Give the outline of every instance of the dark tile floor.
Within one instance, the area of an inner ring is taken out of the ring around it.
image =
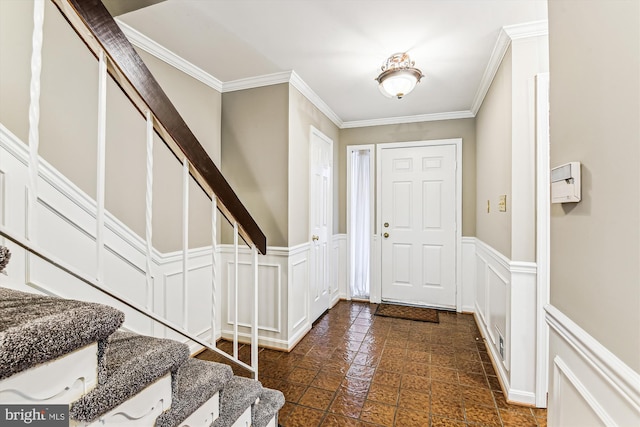
[[[264,386],[283,391],[287,402],[280,412],[279,422],[283,427],[374,426],[399,427],[484,426],[509,427],[546,427],[546,410],[511,405],[506,402],[478,329],[472,315],[440,312],[440,324],[412,321],[374,316],[376,304],[341,301],[319,319],[312,329],[289,354],[262,348],[259,353],[259,377]],[[204,359],[220,361],[220,356],[208,351],[197,356]],[[248,359],[250,346],[241,346],[239,353],[242,359]],[[222,342],[218,347],[230,352],[230,343]],[[236,374],[247,375],[235,368]]]

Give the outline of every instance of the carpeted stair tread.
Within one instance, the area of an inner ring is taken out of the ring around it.
[[[124,314],[117,309],[100,304],[38,295],[0,287],[0,380],[42,363],[50,361],[91,343],[103,341],[121,326],[124,320]]]
[[[225,386],[221,393],[220,408],[220,417],[213,422],[212,427],[230,427],[250,405],[252,405],[262,393],[263,389],[261,383],[258,381],[242,377],[234,376]]]
[[[171,407],[157,418],[155,427],[172,427],[178,425],[224,387],[227,382],[233,377],[233,372],[230,366],[218,363],[189,358],[178,370]]]
[[[266,427],[270,420],[275,416],[285,403],[285,398],[282,392],[276,390],[264,388],[258,403],[253,406],[252,411],[252,427]]]
[[[105,370],[104,375],[99,375],[99,386],[70,405],[70,418],[79,421],[92,421],[135,395],[164,375],[170,372],[175,373],[178,369],[189,357],[189,351],[188,346],[172,340],[148,337],[126,332],[116,332],[109,339],[105,357]],[[173,381],[174,387],[177,382]]]

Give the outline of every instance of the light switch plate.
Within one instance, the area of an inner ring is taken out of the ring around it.
[[[506,212],[507,208],[506,203],[506,195],[500,195],[499,199],[498,206],[500,212]]]

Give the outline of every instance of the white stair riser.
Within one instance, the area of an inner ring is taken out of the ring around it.
[[[0,381],[0,402],[7,404],[68,404],[76,400],[94,388],[97,384],[97,344],[93,343],[59,358],[24,371]]]
[[[153,426],[157,417],[170,407],[172,401],[171,392],[171,374],[167,374],[162,377],[139,393],[91,423],[83,423],[71,422],[70,427],[124,426],[139,427],[146,427]]]
[[[250,427],[252,423],[251,416],[251,407],[250,405],[236,421],[232,426],[233,427]]]
[[[7,404],[70,404],[93,389],[97,384],[97,343],[93,343],[59,358],[14,375],[0,382],[0,402]],[[171,406],[171,375],[167,374],[138,394],[91,423],[85,423],[71,421],[70,426],[78,427],[101,426],[151,426],[155,424],[155,419]],[[181,427],[190,427],[209,426],[218,418],[220,397],[218,392],[179,425]],[[237,420],[232,427],[251,427],[251,406]],[[266,427],[277,427],[275,416]]]
[[[220,397],[218,392],[206,402],[179,425],[179,427],[190,427],[209,426],[219,417],[219,403]]]

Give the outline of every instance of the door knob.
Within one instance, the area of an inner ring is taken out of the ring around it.
[[[385,228],[388,228],[389,227],[389,223],[387,222],[385,222],[384,225]]]
[[[313,235],[312,238],[313,241],[315,241],[319,240],[319,236],[315,235]]]
[[[389,233],[386,232],[383,234],[384,238],[388,238],[389,237]]]

